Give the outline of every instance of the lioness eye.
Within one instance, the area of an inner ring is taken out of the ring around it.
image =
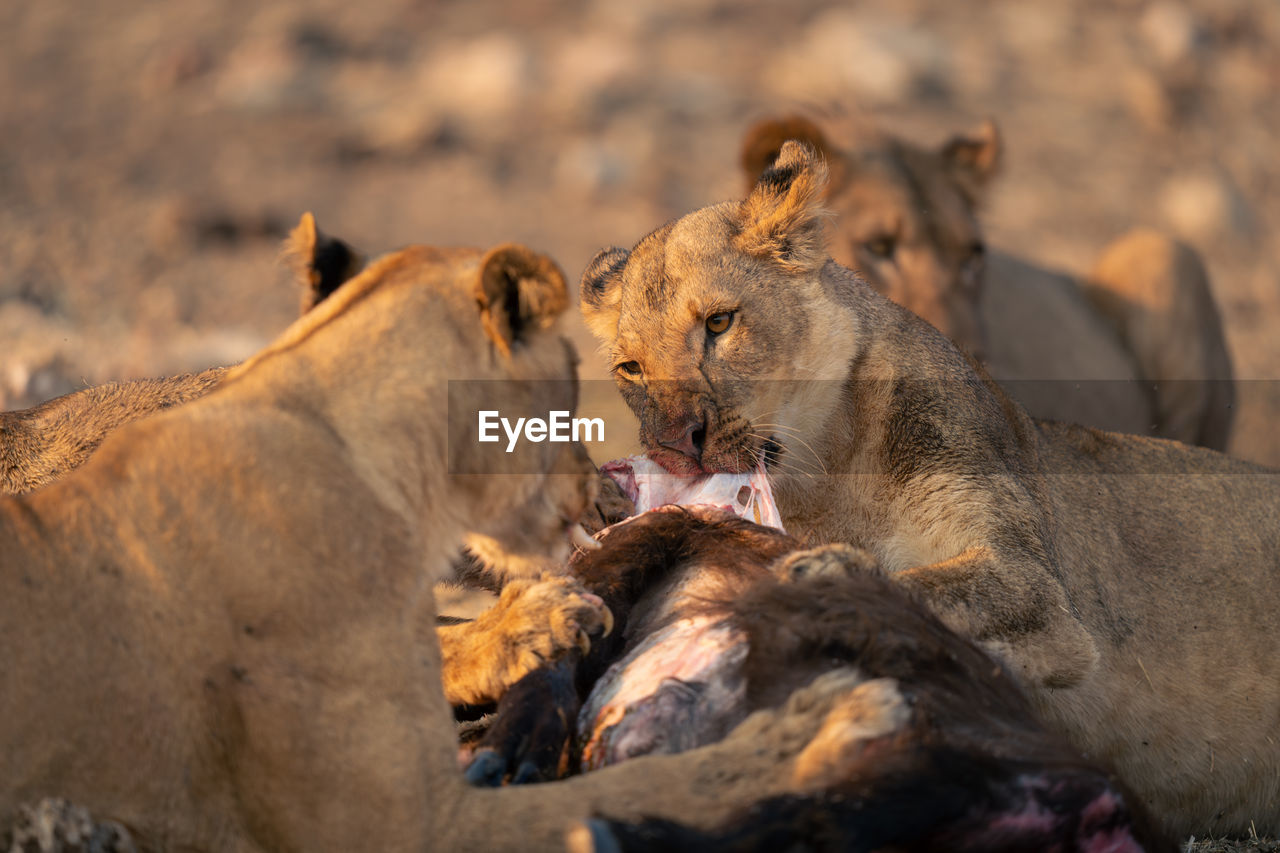
[[[706,321],[706,329],[710,335],[715,336],[722,334],[730,328],[733,322],[734,316],[733,312],[722,312],[709,316]]]
[[[629,361],[618,364],[614,369],[628,376],[635,377],[641,374],[641,367],[637,361]]]
[[[886,236],[882,236],[866,242],[863,245],[866,250],[876,257],[882,259],[887,259],[892,257],[896,250],[896,242],[893,238]]]

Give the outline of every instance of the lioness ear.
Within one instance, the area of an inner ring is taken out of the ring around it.
[[[509,356],[514,345],[520,342],[531,332],[549,327],[568,305],[566,279],[557,264],[550,258],[519,244],[503,244],[490,250],[481,261],[475,291],[476,300],[486,334],[505,355]]]
[[[832,185],[840,184],[840,175],[836,174],[840,159],[837,152],[830,146],[824,133],[814,121],[798,114],[786,117],[765,119],[752,126],[744,135],[740,155],[740,164],[746,179],[746,189],[749,193],[761,176],[778,158],[784,143],[788,140],[795,140],[806,144],[823,156],[832,172]]]
[[[356,275],[363,266],[364,258],[343,240],[330,237],[319,230],[312,213],[306,212],[285,242],[283,252],[294,271],[295,278],[302,287],[301,309],[304,314],[331,294],[343,283]]]
[[[765,171],[738,210],[738,232],[734,239],[734,246],[747,255],[773,261],[786,270],[797,272],[819,268],[825,261],[824,221],[826,213],[821,203],[827,182],[827,167],[821,156],[807,145],[789,139],[783,144],[777,161]]]
[[[630,256],[630,251],[617,247],[610,247],[600,251],[588,265],[581,278],[580,289],[581,310],[587,326],[598,339],[606,342],[611,341],[616,332],[621,298],[621,283],[619,274]]]
[[[970,134],[954,136],[939,149],[939,156],[972,205],[978,204],[987,185],[998,172],[1002,156],[1002,143],[996,123],[988,117]]]

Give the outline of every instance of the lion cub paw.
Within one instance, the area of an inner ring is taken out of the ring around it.
[[[864,549],[841,543],[836,543],[794,552],[783,558],[773,569],[781,581],[788,582],[820,577],[837,578],[851,577],[861,573],[880,571],[879,564],[873,555]]]
[[[516,580],[507,584],[496,604],[472,622],[438,628],[444,659],[446,695],[453,704],[479,704],[498,700],[517,680],[553,661],[572,648],[589,652],[592,637],[609,634],[613,623],[612,615],[599,597],[587,592],[577,581],[566,577],[545,577],[539,581]]]

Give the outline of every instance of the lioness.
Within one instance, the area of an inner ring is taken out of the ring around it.
[[[923,317],[976,357],[1032,415],[1126,432],[1148,434],[1226,450],[1233,413],[1232,370],[1222,325],[1203,264],[1193,249],[1149,228],[1131,231],[1107,246],[1092,273],[1079,280],[986,247],[976,213],[1004,153],[995,123],[986,120],[974,133],[956,136],[932,151],[883,134],[856,130],[838,143],[806,116],[762,120],[745,133],[740,159],[749,186],[769,167],[785,139],[804,141],[826,156],[831,174],[824,201],[836,218],[827,243],[833,259],[862,273],[876,289]]]
[[[661,227],[631,249],[607,248],[590,263],[581,280],[582,309],[589,327],[605,343],[621,393],[636,413],[651,457],[675,471],[742,471],[766,461],[787,529],[814,543],[846,542],[866,549],[901,583],[921,596],[951,628],[979,641],[1019,675],[1040,714],[1092,759],[1110,761],[1172,833],[1280,831],[1280,481],[1275,472],[1181,443],[1033,420],[942,334],[827,257],[823,232],[826,165],[809,147],[790,141],[744,202],[711,206]]]
[[[533,565],[532,557],[567,553],[566,528],[591,500],[596,474],[578,445],[524,442],[509,453],[475,441],[476,410],[496,387],[511,410],[573,410],[574,354],[556,326],[569,298],[555,263],[521,246],[488,250],[410,248],[376,261],[202,398],[117,429],[81,468],[31,494],[0,498],[0,753],[0,816],[50,796],[65,797],[100,820],[122,825],[141,849],[326,850],[545,850],[562,848],[566,822],[597,813],[624,820],[652,814],[705,826],[752,799],[782,791],[793,762],[844,694],[817,684],[796,712],[758,715],[747,732],[706,750],[606,771],[587,781],[494,792],[468,789],[458,771],[453,717],[443,692],[431,589],[464,539],[483,536],[498,571]]]
[[[506,686],[567,647],[589,644],[588,631],[599,624],[598,615],[568,580],[538,582],[538,568],[558,569],[556,561],[538,558],[517,570],[514,581],[501,576],[490,580],[503,595],[479,619],[439,625],[437,630],[443,653],[443,677],[446,695],[452,704],[484,704],[499,699]],[[63,395],[26,410],[0,413],[0,492],[23,493],[47,484],[82,465],[109,434],[124,425],[208,394],[231,371],[229,367],[215,367],[193,375],[114,382]],[[293,270],[302,295],[301,308],[304,314],[323,301],[360,270],[364,258],[346,242],[321,232],[312,214],[306,213],[284,244],[283,255]],[[485,536],[472,535],[473,546],[482,550],[488,545]],[[478,571],[493,571],[477,561]]]

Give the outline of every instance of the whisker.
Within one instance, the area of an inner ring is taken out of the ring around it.
[[[817,476],[817,472],[803,463],[807,462],[803,457],[781,456],[775,457],[771,467],[777,470],[784,470],[806,476],[811,478]],[[819,459],[814,458],[821,472],[824,476],[827,472]]]
[[[824,475],[828,473],[821,457],[811,445],[797,435],[788,437],[788,440],[793,440],[801,445],[808,453]],[[765,441],[770,440],[770,436],[751,431],[750,435],[755,438]],[[780,458],[777,462],[781,462]]]

